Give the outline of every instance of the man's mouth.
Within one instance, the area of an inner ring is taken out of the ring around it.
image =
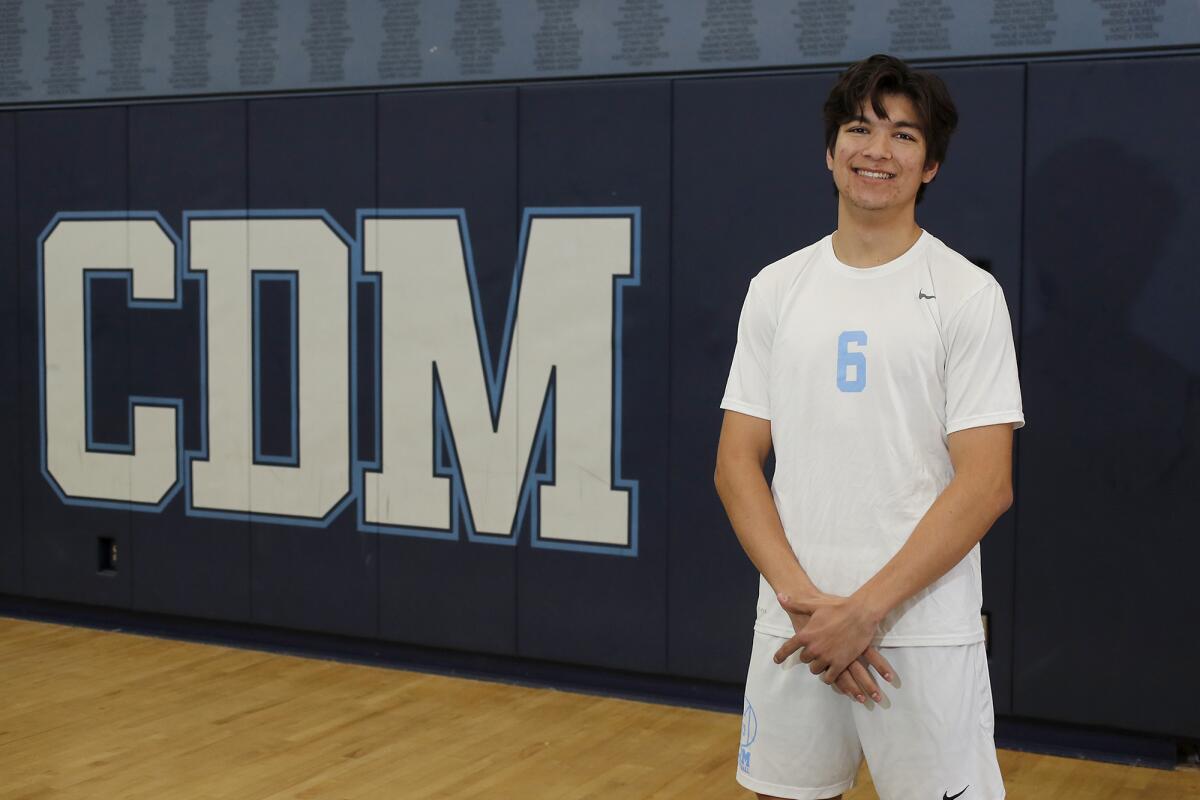
[[[886,172],[869,170],[859,168],[855,168],[854,172],[859,175],[865,177],[884,180],[894,178],[894,174]]]

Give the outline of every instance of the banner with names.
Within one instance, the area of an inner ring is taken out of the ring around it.
[[[254,92],[370,87],[842,64],[879,51],[918,61],[955,57],[1009,57],[1152,48],[1200,46],[1200,3],[1195,0],[515,0],[0,0],[0,105]]]

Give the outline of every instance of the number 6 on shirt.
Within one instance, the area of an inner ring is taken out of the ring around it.
[[[852,343],[862,346],[867,344],[868,338],[865,331],[864,330],[843,331],[838,338],[837,385],[839,390],[845,392],[861,392],[865,389],[866,381],[866,358],[863,352],[856,351],[852,352],[848,350],[848,346]],[[849,380],[847,374],[850,366],[854,366],[854,380]]]

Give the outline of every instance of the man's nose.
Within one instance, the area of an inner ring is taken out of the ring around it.
[[[892,153],[891,146],[891,138],[884,132],[879,131],[872,134],[863,153],[872,158],[890,158]]]

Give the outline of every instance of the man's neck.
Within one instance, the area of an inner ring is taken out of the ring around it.
[[[907,251],[919,238],[922,231],[916,223],[912,208],[900,209],[895,213],[884,216],[874,212],[848,208],[839,202],[838,226],[832,241],[835,254],[839,261],[849,266],[864,268],[878,266],[893,260]]]

